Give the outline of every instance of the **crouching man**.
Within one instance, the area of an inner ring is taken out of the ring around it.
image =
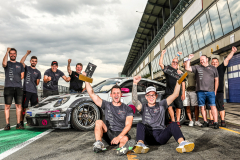
[[[147,153],[149,149],[146,145],[163,145],[167,143],[169,139],[173,136],[180,145],[175,149],[180,153],[187,152],[191,152],[194,148],[194,143],[185,141],[185,139],[181,131],[176,122],[171,123],[166,129],[165,124],[165,113],[169,106],[179,95],[180,90],[180,86],[177,81],[173,94],[168,97],[160,102],[156,102],[157,97],[156,88],[151,86],[146,89],[146,93],[145,97],[148,103],[143,106],[137,97],[137,83],[141,80],[141,76],[135,76],[133,81],[132,98],[133,103],[142,116],[142,122],[137,124],[137,133],[136,137],[137,143],[133,149],[135,153]]]
[[[106,123],[105,123],[101,120],[97,120],[95,124],[95,130],[94,130],[96,142],[93,145],[93,151],[97,153],[98,152],[105,150],[104,148],[104,144],[102,142],[102,138],[110,145],[119,145],[119,148],[117,150],[117,154],[119,155],[123,155],[133,148],[136,143],[136,141],[132,139],[130,141],[131,137],[128,133],[130,130],[132,125],[133,117],[133,109],[128,106],[120,101],[122,96],[121,88],[117,85],[116,85],[112,87],[110,96],[112,97],[112,102],[110,102],[103,100],[98,96],[95,94],[89,82],[85,82],[87,91],[93,101],[97,106],[101,107],[104,111]]]

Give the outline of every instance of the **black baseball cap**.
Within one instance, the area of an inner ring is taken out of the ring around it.
[[[58,62],[56,61],[52,61],[51,66],[55,65],[58,66]]]

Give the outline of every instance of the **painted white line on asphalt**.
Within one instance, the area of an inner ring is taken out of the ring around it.
[[[0,155],[0,160],[1,160],[12,154],[28,145],[33,142],[42,137],[46,135],[55,129],[48,129],[48,130],[28,140],[10,149],[6,151],[1,154]]]

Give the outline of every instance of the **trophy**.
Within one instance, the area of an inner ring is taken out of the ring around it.
[[[85,81],[91,83],[93,82],[93,79],[91,78],[97,66],[89,62],[85,71],[86,72],[86,76],[85,76],[81,74],[79,76],[79,80]]]
[[[185,79],[188,74],[187,73],[187,72],[180,74],[177,73],[177,70],[172,67],[168,65],[169,66],[166,66],[163,70],[163,72],[178,80],[178,84],[180,85],[183,81],[186,81],[186,79]]]

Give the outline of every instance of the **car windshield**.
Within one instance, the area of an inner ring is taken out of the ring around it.
[[[109,79],[107,80],[106,80],[102,82],[101,82],[98,84],[94,86],[93,87],[94,92],[97,93],[107,93],[114,85],[119,83],[121,81],[117,79]]]

